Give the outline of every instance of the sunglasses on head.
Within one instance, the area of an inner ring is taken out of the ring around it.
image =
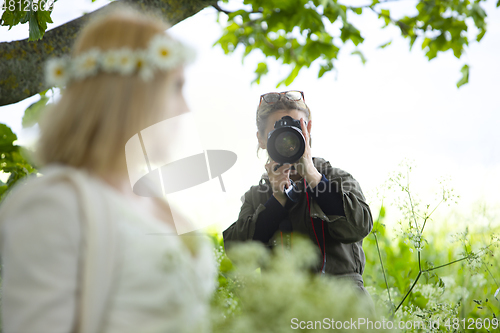
[[[294,101],[296,101],[303,100],[305,104],[304,92],[295,90],[289,90],[291,91],[279,92],[273,92],[264,94],[260,96],[260,99],[259,106],[261,105],[262,101],[264,101],[268,104],[270,104],[278,102],[283,96],[289,100]]]

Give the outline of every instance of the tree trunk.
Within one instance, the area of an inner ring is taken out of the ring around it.
[[[69,53],[79,31],[91,16],[98,12],[102,8],[46,32],[41,40],[29,42],[28,39],[0,43],[0,106],[15,103],[25,99],[49,88],[44,81],[44,63],[50,57],[58,57]],[[122,0],[110,3],[107,7],[120,3],[126,2],[138,5],[145,10],[159,11],[168,22],[173,25],[195,14],[204,8],[217,3],[217,0]]]

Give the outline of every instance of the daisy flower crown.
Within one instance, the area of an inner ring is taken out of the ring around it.
[[[134,50],[127,48],[103,51],[96,48],[91,49],[75,57],[66,56],[58,58],[52,58],[46,62],[45,71],[45,76],[47,83],[51,86],[63,86],[72,81],[79,80],[95,75],[99,72],[116,73],[124,75],[131,75],[137,73],[144,81],[148,81],[153,78],[156,71],[167,71],[176,67],[183,63],[188,63],[194,61],[194,51],[190,48],[177,41],[170,38],[166,35],[161,34],[152,38],[146,49],[142,49]]]

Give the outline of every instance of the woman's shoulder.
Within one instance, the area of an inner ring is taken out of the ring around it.
[[[6,195],[0,204],[0,211],[8,211],[29,209],[32,204],[41,203],[48,205],[59,203],[61,206],[72,207],[76,204],[76,192],[74,186],[62,177],[56,177],[57,174],[63,172],[62,169],[50,167],[42,170],[43,175],[32,174],[18,182]],[[68,169],[63,171],[68,172]]]
[[[272,194],[272,190],[267,174],[264,174],[257,185],[251,185],[249,189],[241,196],[240,200],[245,204],[245,201],[254,203],[257,202],[266,201],[268,197]]]
[[[80,209],[77,195],[75,189],[71,184],[60,179],[50,179],[45,176],[31,175],[14,186],[0,203],[0,228],[3,238],[15,235],[16,238],[29,239],[36,243],[40,237],[50,238],[54,235],[63,235],[66,240],[74,246],[78,241],[80,233]]]
[[[313,162],[315,166],[319,172],[324,174],[328,178],[352,178],[352,175],[348,172],[342,169],[337,167],[333,167],[329,161],[321,157],[313,157]]]

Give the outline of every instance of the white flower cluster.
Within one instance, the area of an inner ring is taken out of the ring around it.
[[[194,58],[194,51],[190,48],[168,37],[167,35],[161,34],[152,38],[147,48],[142,50],[133,50],[126,48],[114,50],[104,51],[94,48],[74,58],[67,56],[59,58],[53,58],[47,61],[45,69],[45,75],[47,83],[52,86],[64,86],[69,82],[75,80],[80,80],[96,74],[101,71],[111,73],[118,73],[124,75],[129,75],[138,73],[143,80],[147,81],[153,78],[156,71],[166,71],[174,68],[183,63],[191,62]]]

